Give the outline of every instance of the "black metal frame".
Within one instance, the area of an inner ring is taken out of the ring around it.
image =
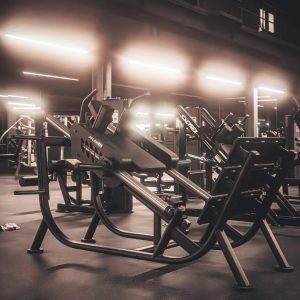
[[[239,236],[238,232],[228,224],[236,205],[242,206],[239,200],[243,194],[243,184],[256,166],[255,164],[260,155],[252,151],[244,151],[244,159],[235,170],[235,178],[234,183],[229,193],[212,195],[206,192],[173,168],[176,163],[176,157],[162,146],[146,137],[141,136],[143,145],[148,151],[136,151],[150,160],[149,151],[153,157],[152,161],[158,166],[155,172],[155,166],[141,169],[141,160],[137,160],[138,169],[133,168],[135,162],[128,158],[126,152],[116,153],[117,148],[114,144],[119,138],[97,133],[97,128],[85,130],[86,124],[77,124],[74,128],[74,134],[79,135],[83,142],[79,143],[75,141],[74,153],[84,160],[78,165],[78,169],[91,171],[91,177],[92,199],[96,210],[85,236],[82,242],[70,240],[60,229],[53,218],[49,205],[50,196],[49,191],[48,169],[46,157],[46,149],[47,139],[44,135],[41,119],[36,121],[37,142],[38,190],[40,206],[43,218],[33,242],[28,253],[40,253],[43,240],[48,229],[59,241],[67,246],[78,249],[170,264],[186,263],[199,258],[213,248],[222,250],[235,278],[239,288],[247,289],[252,288],[233,250],[233,246],[237,247],[250,239],[261,227],[282,271],[291,270],[278,244],[264,219],[272,202],[272,198],[278,185],[273,184],[269,190],[267,188],[263,204],[256,214],[256,219],[246,236]],[[108,178],[112,178],[119,183],[154,214],[153,229],[153,235],[124,231],[113,224],[105,214],[101,199],[102,184]],[[199,223],[208,216],[211,216],[205,231],[201,238],[196,242],[186,235],[185,230],[189,225],[185,216],[188,212],[183,204],[170,205],[148,189],[131,175],[132,171],[138,172],[142,171],[151,173],[164,171],[183,187],[205,201],[205,207],[200,211]],[[128,238],[152,241],[151,245],[133,250],[129,249],[111,247],[95,244],[94,234],[100,220],[112,233]],[[164,252],[174,246],[183,248],[188,254],[179,257],[169,256]],[[166,221],[167,225],[163,233],[161,231],[161,220]],[[94,141],[92,146],[83,147],[88,139]],[[238,239],[231,244],[228,237],[233,237],[233,232]],[[154,158],[161,155],[164,159],[158,163]],[[120,134],[121,141],[127,143],[124,134]],[[109,155],[103,159],[102,149]],[[281,180],[281,176],[277,176],[276,184]],[[102,123],[97,119],[97,124]]]
[[[286,260],[273,234],[265,221],[271,206],[294,158],[294,153],[283,148],[285,143],[284,139],[242,138],[238,138],[232,148],[231,152],[228,156],[227,160],[224,164],[224,173],[220,175],[219,180],[215,187],[220,186],[224,191],[225,195],[219,195],[215,198],[222,197],[226,197],[227,191],[223,189],[223,184],[219,181],[226,176],[227,171],[236,173],[236,182],[230,189],[237,188],[237,192],[241,187],[236,186],[236,184],[243,186],[239,183],[240,174],[244,171],[240,170],[243,159],[245,160],[245,155],[251,151],[258,151],[263,155],[256,157],[252,172],[250,172],[254,178],[245,177],[250,181],[250,185],[247,191],[247,185],[243,184],[244,192],[240,191],[240,195],[233,196],[236,200],[242,202],[244,197],[249,197],[256,201],[255,198],[260,197],[263,202],[254,215],[249,219],[252,223],[248,231],[243,234],[228,224],[225,224],[224,230],[231,239],[231,245],[234,247],[240,246],[250,240],[257,232],[261,228],[272,251],[280,266],[279,270],[291,271],[293,268],[287,264],[283,264]],[[208,205],[213,204],[212,198],[206,193],[193,183],[188,181],[176,170],[171,168],[172,164],[167,164],[169,160],[165,158],[163,162],[170,167],[166,172],[169,175],[174,178],[175,182],[179,183],[189,192],[198,196],[202,199],[206,199]],[[139,132],[139,137],[143,141],[139,144],[143,146],[153,155],[158,158],[164,147],[143,134]],[[190,211],[187,207],[186,215],[196,216],[200,212],[194,209]],[[264,170],[264,176],[263,180],[255,184],[256,175],[260,174]],[[232,219],[236,219],[236,216],[232,214],[227,216],[227,220]],[[247,213],[243,212],[242,220],[246,220]],[[277,163],[281,163],[281,167],[275,172],[274,169],[278,168]],[[276,173],[275,178],[269,175],[269,172]],[[265,197],[261,192],[266,191]],[[228,185],[225,179],[224,186]],[[221,190],[218,190],[217,194],[220,194]],[[138,134],[134,133],[135,137]],[[166,153],[169,150],[165,149]]]
[[[209,157],[212,157],[217,165],[222,168],[226,161],[229,154],[219,150],[218,151],[218,146],[214,139],[222,130],[225,126],[226,120],[218,127],[215,119],[210,115],[208,111],[204,109],[200,115],[213,131],[213,138],[211,138],[202,130],[183,107],[179,105],[178,113],[182,121],[182,123],[186,126],[180,127],[179,134],[179,143],[181,155],[183,158],[186,154],[186,144],[185,127],[189,128],[197,138],[209,152]],[[276,226],[282,226],[286,225],[293,226],[300,226],[300,212],[293,206],[300,203],[300,198],[288,196],[288,183],[291,182],[294,184],[299,185],[299,180],[285,178],[282,184],[283,189],[283,193],[278,191],[274,197],[275,201],[279,207],[279,209],[270,209],[267,218],[268,222]],[[212,166],[207,162],[205,164],[206,190],[210,191],[213,186],[211,170],[212,170]],[[292,165],[298,165],[297,159]],[[245,116],[241,124],[245,121],[248,116]],[[294,117],[296,123],[298,117]],[[292,168],[291,164],[290,168]]]
[[[51,173],[54,173],[56,177],[60,187],[61,192],[63,197],[64,203],[57,203],[57,212],[75,212],[92,213],[94,212],[94,208],[91,200],[84,200],[82,196],[82,185],[84,178],[83,171],[76,170],[76,165],[70,160],[65,160],[64,166],[59,165],[60,161],[52,165],[51,169]],[[67,186],[67,174],[69,171],[73,171],[73,176],[75,180],[75,184],[71,186]],[[71,192],[75,192],[75,198],[69,193]]]

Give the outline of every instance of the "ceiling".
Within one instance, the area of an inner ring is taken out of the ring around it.
[[[85,1],[63,0],[47,0],[35,1],[31,0],[21,1],[11,0],[9,1],[0,1],[0,93],[31,94],[47,99],[50,106],[68,106],[73,103],[78,107],[81,98],[88,94],[92,87],[92,65],[97,56],[97,52],[101,51],[101,42],[104,21],[107,16],[101,8],[109,3],[109,1],[89,0]],[[87,49],[90,53],[89,57],[60,52],[55,49],[48,49],[31,45],[5,37],[5,33],[19,34],[23,36],[28,33],[29,37],[54,41],[60,44]],[[78,81],[67,81],[58,79],[24,76],[22,71],[29,71],[69,77],[78,79]],[[143,92],[138,90],[133,93],[139,94]],[[290,8],[286,4],[285,9]],[[124,92],[120,87],[119,91]]]
[[[54,99],[61,99],[67,96],[78,100],[90,91],[92,79],[92,54],[87,55],[80,55],[54,48],[48,48],[5,37],[5,33],[11,33],[18,36],[51,42],[72,47],[86,49],[91,53],[97,51],[97,19],[96,12],[88,1],[11,1],[0,1],[0,94],[35,94]],[[22,71],[27,71],[75,78],[79,81],[69,81],[58,79],[23,75]]]

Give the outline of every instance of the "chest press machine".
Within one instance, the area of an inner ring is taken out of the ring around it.
[[[55,140],[58,146],[67,141],[71,143],[73,157],[79,161],[76,165],[77,170],[91,171],[91,193],[95,211],[83,241],[71,240],[58,226],[49,207],[50,200],[46,146],[50,144],[54,146],[53,137],[45,137],[42,117],[36,120],[36,136],[31,138],[36,140],[38,179],[38,190],[27,192],[39,195],[39,202],[43,218],[28,253],[39,253],[43,251],[41,247],[45,235],[48,230],[63,244],[72,248],[169,264],[182,264],[198,259],[212,249],[221,249],[237,282],[237,287],[243,289],[251,289],[252,287],[243,270],[233,249],[247,242],[261,229],[278,263],[277,271],[289,271],[293,269],[288,263],[265,219],[275,194],[279,188],[294,154],[284,149],[284,141],[280,139],[237,139],[225,164],[224,168],[212,193],[206,192],[175,169],[179,157],[150,137],[139,131],[125,130],[124,118],[115,130],[110,127],[113,109],[103,103],[98,103],[98,108],[90,99],[96,92],[92,92],[82,103],[79,122],[74,124],[69,130],[63,124],[58,126],[65,136]],[[153,235],[126,231],[113,224],[104,212],[102,200],[105,195],[104,184],[112,188],[121,186],[153,213]],[[158,174],[165,172],[186,189],[200,198],[198,210],[194,210],[194,214],[197,218],[197,224],[191,224],[187,217],[189,210],[177,196],[166,201],[151,191],[132,176],[132,173]],[[153,242],[149,246],[133,249],[106,246],[102,244],[96,244],[93,236],[100,220],[113,233],[124,237]],[[246,215],[252,213],[252,224],[244,235],[230,225],[229,221],[238,215]],[[186,253],[175,257],[168,254],[168,249],[175,247],[183,249]],[[201,228],[201,233],[194,239],[193,226]],[[164,231],[161,230],[161,219],[167,224]],[[189,226],[192,230],[187,234]]]

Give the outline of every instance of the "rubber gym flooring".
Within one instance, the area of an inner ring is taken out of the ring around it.
[[[0,224],[14,222],[21,226],[20,230],[9,232],[0,232],[0,299],[65,299],[157,299],[237,299],[241,300],[252,299],[300,299],[300,228],[286,227],[273,229],[290,263],[296,270],[292,273],[278,273],[273,270],[275,261],[270,250],[261,234],[257,235],[252,241],[235,250],[247,275],[256,288],[250,292],[240,292],[233,288],[235,281],[221,252],[211,251],[199,260],[183,266],[172,266],[120,257],[77,250],[69,248],[61,244],[48,232],[43,246],[46,251],[40,255],[27,255],[26,250],[30,245],[41,218],[37,196],[14,196],[13,191],[19,188],[12,176],[0,176]],[[125,229],[151,233],[151,214],[140,205],[135,204],[133,213],[115,215],[111,217],[117,225]],[[83,236],[91,216],[86,214],[74,213],[55,213],[58,223],[71,237],[79,239]],[[100,225],[96,233],[96,239],[100,243],[121,247],[128,247],[133,248],[141,245],[141,241],[134,241],[114,236]],[[51,183],[51,206],[54,212],[57,203],[61,201],[60,191],[55,183]]]

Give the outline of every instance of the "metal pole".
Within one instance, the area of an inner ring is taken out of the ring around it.
[[[250,83],[247,91],[246,102],[246,112],[249,116],[247,123],[246,130],[247,136],[252,137],[257,137],[258,135],[257,125],[258,119],[258,89],[251,84]]]
[[[254,137],[258,137],[258,89],[255,87],[253,90],[253,114],[254,130]]]

